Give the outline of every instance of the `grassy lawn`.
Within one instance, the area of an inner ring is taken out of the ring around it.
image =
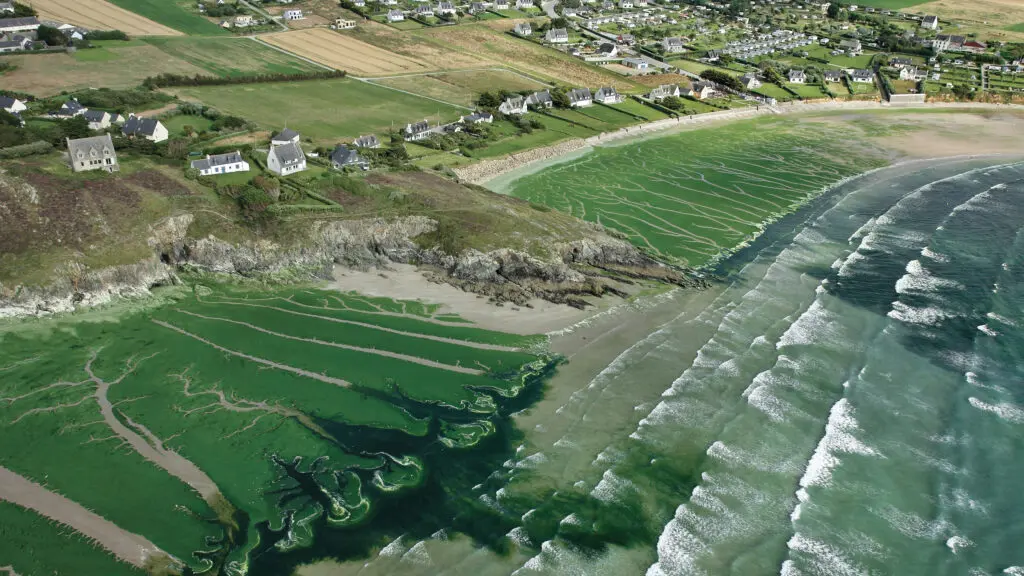
[[[716,70],[735,76],[740,76],[741,72],[734,70],[702,63],[690,60],[681,59],[669,61],[668,63],[681,69],[694,74],[699,74],[704,71],[710,69]]]
[[[246,38],[211,38],[151,37],[145,41],[167,54],[191,63],[217,76],[230,77],[267,73],[280,73],[289,74],[320,70],[321,68]]]
[[[623,111],[643,118],[647,121],[654,121],[669,118],[666,114],[654,108],[632,99],[628,98],[621,103],[610,105],[614,109]]]
[[[918,82],[911,80],[897,80],[899,79],[891,81],[893,88],[897,94],[903,94],[914,93],[917,87]]]
[[[110,50],[104,48],[98,47],[96,48],[77,50],[74,54],[75,61],[84,62],[105,62],[119,59],[120,55]]]
[[[231,33],[172,0],[111,0],[113,4],[189,35],[226,35]]]
[[[254,177],[259,174],[259,169],[250,164],[250,171],[246,172],[237,172],[226,174],[216,175],[209,177],[211,178],[220,185],[229,185],[246,184]]]
[[[878,89],[874,83],[859,83],[853,82],[851,86],[855,95],[876,94],[878,93]]]
[[[187,115],[179,115],[166,120],[162,120],[162,122],[172,136],[179,135],[184,135],[184,126],[191,126],[197,132],[209,129],[213,121],[201,116]]]
[[[786,90],[775,84],[765,82],[758,88],[753,91],[764,96],[774,98],[779,101],[788,101],[794,99],[793,95],[786,91]]]
[[[326,143],[345,138],[402,127],[407,123],[429,118],[433,122],[454,120],[465,111],[428,100],[350,79],[333,80],[261,84],[179,88],[174,92],[191,99],[197,100],[226,112],[255,122],[265,129],[279,129],[286,124],[307,138]]]
[[[399,30],[412,30],[424,28],[424,25],[416,21],[412,20],[403,20],[403,21],[392,23],[387,24]],[[386,18],[384,20],[386,23]]]
[[[508,133],[507,137],[497,141],[485,148],[472,151],[474,158],[487,158],[505,155],[536,147],[549,145],[568,138],[584,138],[598,134],[593,130],[575,125],[558,118],[532,113],[530,117],[539,120],[546,128],[542,130],[536,130],[532,133],[520,136],[516,135],[511,125],[503,122],[494,123],[494,129],[499,133]],[[557,111],[559,115],[563,115],[567,111]]]
[[[826,85],[829,90],[838,97],[849,94],[849,90],[847,89],[846,85],[841,82],[830,82],[826,84]]]
[[[1004,29],[1009,31],[1016,32],[1020,32],[1024,33],[1024,23],[1018,23],[1013,25],[1005,27]]]
[[[791,85],[790,88],[797,92],[800,97],[807,99],[818,99],[827,97],[827,96],[818,85],[806,85]]]
[[[869,67],[871,61],[875,53],[873,52],[866,52],[862,54],[854,57],[846,55],[827,56],[831,64],[843,68],[857,68],[861,69]]]

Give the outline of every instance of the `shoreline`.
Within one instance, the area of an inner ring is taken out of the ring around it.
[[[619,145],[650,137],[666,136],[674,132],[697,128],[710,124],[751,119],[759,117],[792,114],[811,114],[817,112],[866,111],[936,110],[1024,110],[1023,105],[958,102],[948,103],[942,102],[892,105],[875,101],[831,101],[804,104],[796,102],[777,105],[706,113],[636,125],[582,139],[578,138],[501,157],[482,161],[464,168],[453,168],[454,172],[460,181],[484,186],[498,193],[502,193],[519,178],[536,172],[544,168],[577,158],[599,145]]]

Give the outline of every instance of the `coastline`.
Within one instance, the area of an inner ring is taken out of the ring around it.
[[[620,145],[652,137],[659,137],[712,124],[742,120],[765,116],[792,114],[809,114],[819,112],[931,110],[1024,110],[1023,105],[959,102],[947,103],[943,102],[893,105],[876,101],[830,101],[810,103],[791,102],[771,107],[767,106],[707,113],[652,122],[624,128],[585,139],[571,139],[549,146],[533,149],[499,158],[482,161],[464,168],[452,169],[460,181],[484,186],[501,194],[518,178],[534,173],[544,168],[577,158],[588,152],[595,146]]]

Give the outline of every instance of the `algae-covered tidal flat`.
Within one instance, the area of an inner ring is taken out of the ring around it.
[[[280,573],[315,542],[357,527],[361,536],[336,553],[360,554],[379,543],[377,507],[388,500],[408,498],[432,483],[438,463],[472,457],[485,445],[499,459],[507,448],[507,413],[529,403],[556,362],[546,355],[547,338],[485,331],[433,305],[306,289],[256,293],[199,288],[149,310],[41,321],[0,331],[0,471],[36,484],[20,501],[0,491],[0,513],[0,526],[14,528],[5,540],[3,562],[20,574],[54,573],[84,576],[152,572],[156,564],[212,573]],[[84,509],[99,517],[68,528],[48,521]],[[121,555],[104,546],[105,536],[116,542],[143,542]],[[82,549],[81,563],[70,573],[63,550]],[[402,516],[392,511],[387,523]]]
[[[592,152],[523,177],[513,182],[507,191],[514,196],[561,210],[625,234],[633,243],[666,260],[696,268],[736,249],[777,218],[790,212],[837,181],[886,164],[874,151],[851,139],[851,129],[796,122],[791,119],[766,118],[647,139],[616,146],[594,148]]]

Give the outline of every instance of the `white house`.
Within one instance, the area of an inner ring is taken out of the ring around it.
[[[269,170],[278,175],[287,175],[306,170],[306,158],[300,146],[295,142],[289,142],[281,145],[272,146],[268,155],[267,166]]]
[[[805,84],[807,79],[804,70],[796,70],[794,69],[789,71],[788,76],[788,80],[790,83],[801,84]]]
[[[248,27],[254,24],[252,15],[245,14],[236,16],[234,20],[233,26],[237,28],[242,27]]]
[[[530,9],[535,7],[532,0],[516,0],[516,8],[520,10]]]
[[[438,2],[435,12],[438,14],[456,15],[456,9],[452,3],[447,1]]]
[[[620,9],[626,10],[633,9],[634,5],[633,0],[620,0],[619,5]]]
[[[387,15],[387,20],[392,23],[404,21],[404,15],[402,11],[398,10],[390,10]]]
[[[617,104],[623,102],[624,98],[614,87],[602,87],[594,94],[593,101],[604,104]]]
[[[425,18],[434,16],[434,12],[429,6],[425,5],[419,5],[414,10],[414,14],[419,17]]]
[[[692,96],[698,100],[702,100],[712,96],[716,93],[716,90],[714,84],[709,82],[697,82],[692,85]]]
[[[494,10],[510,10],[510,3],[506,0],[495,0],[494,5]]]
[[[589,88],[579,88],[568,91],[567,95],[571,106],[577,108],[587,107],[593,105],[593,98]]]
[[[545,36],[545,40],[550,43],[568,43],[569,39],[568,31],[563,28],[559,29],[549,29]]]
[[[291,10],[286,10],[283,14],[284,19],[289,20],[297,20],[304,19],[303,11],[300,9],[289,9]]]
[[[271,139],[271,146],[279,146],[287,144],[298,144],[301,139],[300,134],[293,130],[286,127]]]
[[[627,58],[622,60],[622,64],[630,68],[633,68],[639,71],[644,71],[648,70],[649,64],[646,60],[637,58]]]
[[[353,142],[354,147],[365,148],[369,148],[373,149],[380,148],[381,144],[380,139],[375,135],[372,134],[368,135],[362,135]]]
[[[425,120],[414,123],[407,124],[403,132],[404,140],[411,141],[421,140],[429,137],[431,134],[429,123],[426,119]]]
[[[337,18],[335,22],[335,28],[339,30],[344,30],[353,29],[357,27],[357,22],[353,20],[349,20],[341,18]]]
[[[0,34],[24,32],[29,32],[37,30],[41,24],[36,17],[20,17],[18,18],[12,18],[0,19]]]
[[[651,90],[648,96],[649,100],[658,101],[668,97],[680,97],[680,89],[678,85],[672,84],[668,84],[666,85],[661,85]]]
[[[0,2],[0,14],[10,13],[14,14],[15,10],[13,2]]]
[[[99,136],[77,139],[66,139],[71,167],[74,172],[79,172],[102,169],[108,172],[119,171],[119,165],[111,138],[109,134]]]
[[[514,31],[517,35],[526,37],[532,35],[532,29],[531,25],[527,22],[519,22],[514,27]]]
[[[90,130],[102,130],[108,128],[114,120],[113,116],[107,112],[99,110],[88,110],[82,115],[88,122]]]
[[[921,24],[921,28],[932,30],[937,30],[939,25],[938,17],[933,15],[927,15],[922,18]]]
[[[488,123],[487,124],[493,123],[493,115],[487,112],[477,111],[472,114],[461,117],[460,122],[468,124]]]
[[[499,107],[499,112],[508,115],[519,115],[527,113],[528,109],[528,106],[525,98],[521,96],[507,98]]]
[[[239,151],[229,153],[214,155],[207,155],[205,159],[193,160],[191,163],[191,168],[198,170],[201,175],[205,176],[238,172],[249,172],[250,166],[242,157]]]
[[[762,84],[758,78],[753,73],[748,73],[740,78],[740,82],[744,87],[745,89],[750,90],[756,89],[762,86]]]
[[[0,40],[0,53],[28,50],[32,44],[32,39],[24,35],[19,34],[15,34],[8,40]],[[1,34],[0,37],[4,37]]]
[[[851,72],[850,76],[853,82],[860,83],[873,83],[873,73],[871,70],[863,69],[856,69]]]
[[[350,166],[359,168],[363,170],[367,170],[371,167],[369,161],[362,157],[355,148],[350,148],[344,145],[338,144],[331,154],[330,157],[331,164],[334,169],[340,170]]]
[[[901,68],[899,78],[902,80],[912,80],[919,81],[924,79],[928,76],[926,70],[921,70],[916,67],[909,67]]]
[[[147,140],[157,143],[165,141],[169,138],[169,133],[165,126],[158,120],[151,118],[145,118],[130,114],[122,128],[122,134],[131,137],[141,137]]]
[[[27,105],[22,101],[15,98],[0,95],[0,108],[7,112],[14,114],[27,110]]]
[[[662,45],[666,53],[677,53],[685,51],[685,48],[681,38],[677,37],[667,37],[662,40]]]

